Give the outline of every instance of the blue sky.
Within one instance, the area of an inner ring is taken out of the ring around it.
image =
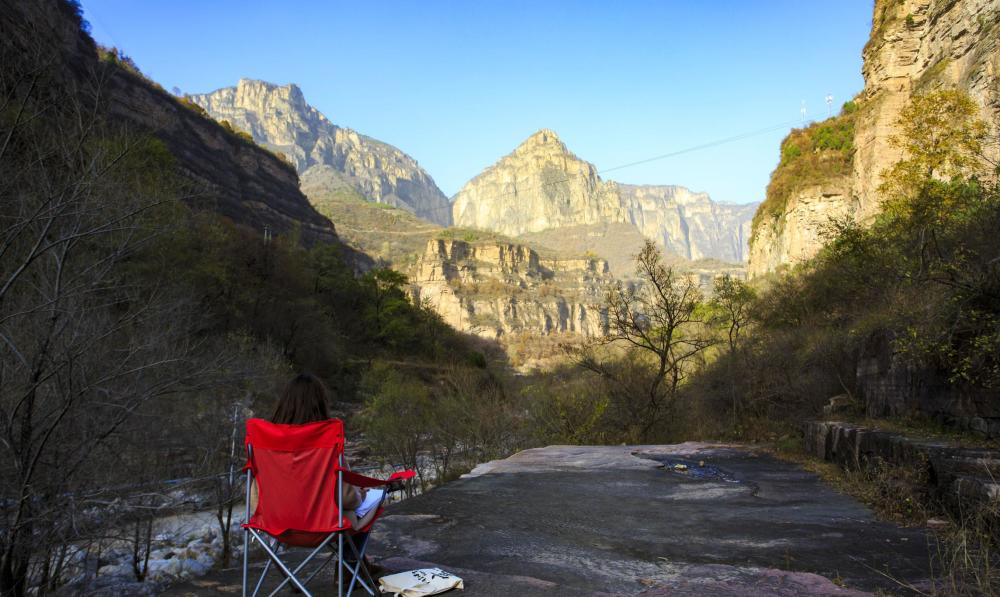
[[[825,95],[833,94],[835,108],[862,89],[861,50],[870,32],[872,0],[801,0],[609,2],[488,1],[484,2],[384,1],[375,2],[218,0],[82,0],[96,41],[120,47],[146,74],[166,87],[196,94],[235,84],[240,76],[300,85],[307,100],[334,122],[393,144],[417,159],[448,196],[539,128],[553,128],[576,154],[604,169],[797,120],[804,100],[810,120],[826,117]],[[779,142],[791,125],[765,134],[609,173],[606,178],[632,183],[684,185],[719,200],[740,203],[762,200],[769,175],[777,162]]]

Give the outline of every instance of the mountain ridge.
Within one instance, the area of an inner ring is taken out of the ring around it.
[[[665,249],[688,259],[713,258],[734,262],[746,261],[750,222],[756,205],[714,202],[707,193],[698,193],[677,185],[637,185],[602,179],[596,167],[573,153],[552,129],[543,128],[530,135],[514,149],[466,183],[452,198],[452,219],[456,225],[494,231],[513,237],[566,227],[610,223],[626,223],[634,226]]]
[[[428,173],[409,155],[390,144],[334,123],[306,100],[302,90],[294,83],[282,85],[255,79],[241,78],[235,86],[224,87],[208,93],[189,95],[190,100],[202,107],[215,119],[247,131],[256,142],[285,154],[293,163],[303,181],[309,180],[313,186],[331,189],[352,189],[368,201],[386,204],[408,210],[429,221],[446,226],[451,223],[451,211],[449,202]]]

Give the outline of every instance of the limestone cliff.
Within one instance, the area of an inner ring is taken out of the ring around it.
[[[403,208],[427,220],[443,225],[450,224],[451,213],[449,202],[431,178],[412,158],[395,147],[334,124],[306,101],[300,89],[294,84],[281,86],[262,81],[241,79],[235,87],[223,88],[207,94],[190,95],[190,99],[202,107],[214,118],[250,133],[257,142],[283,153],[293,162],[303,181],[303,187],[312,199],[312,191],[333,192],[343,189],[354,190],[367,200]]]
[[[602,305],[604,289],[612,281],[606,262],[600,259],[544,259],[535,251],[523,245],[499,242],[480,243],[438,238],[429,241],[411,276],[416,301],[426,301],[454,328],[494,339],[521,333],[540,335],[564,333],[582,337],[599,336],[606,332],[607,314]]]
[[[913,94],[954,86],[967,92],[981,106],[981,116],[988,122],[995,137],[1000,123],[1000,0],[876,0],[870,41],[863,50],[864,89],[855,100],[856,112],[814,126],[835,126],[848,115],[853,129],[849,151],[829,157],[840,161],[838,169],[817,169],[817,176],[798,176],[790,187],[778,184],[780,197],[771,192],[777,178],[787,176],[786,146],[791,138],[803,132],[796,131],[782,144],[782,160],[773,175],[767,198],[754,220],[748,268],[751,277],[760,275],[784,265],[798,263],[815,255],[823,243],[822,231],[833,218],[848,216],[864,222],[879,212],[880,200],[877,192],[882,172],[902,157],[890,143],[898,116]]]
[[[875,4],[871,39],[863,51],[865,87],[860,97],[862,103],[871,106],[864,113],[856,128],[855,145],[857,153],[854,163],[854,192],[858,199],[858,216],[864,220],[879,211],[879,200],[876,190],[880,183],[881,172],[900,159],[900,153],[888,144],[900,112],[913,94],[941,88],[958,88],[967,92],[980,105],[982,117],[989,123],[994,136],[1000,125],[1000,0],[877,0]]]
[[[760,218],[754,229],[749,251],[748,276],[752,278],[774,271],[783,265],[799,263],[813,257],[825,241],[832,221],[857,213],[857,203],[851,192],[851,182],[849,177],[841,177],[822,184],[815,184],[794,190],[781,215],[773,219]]]
[[[625,223],[635,226],[643,235],[654,239],[666,249],[691,260],[708,257],[737,262],[747,260],[746,247],[754,206],[714,203],[706,193],[695,193],[678,186],[627,185],[601,179],[595,167],[572,153],[552,130],[543,129],[532,135],[511,153],[467,183],[454,198],[452,208],[455,225],[495,231],[512,236],[574,226],[613,223]]]

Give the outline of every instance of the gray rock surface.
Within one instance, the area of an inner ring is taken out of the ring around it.
[[[510,458],[480,466],[464,478],[395,506],[376,534],[375,548],[389,568],[409,569],[426,562],[466,577],[466,596],[521,595],[840,595],[883,588],[897,593],[901,588],[877,571],[887,569],[903,582],[918,583],[926,577],[927,543],[923,532],[877,522],[865,507],[822,484],[816,476],[790,464],[735,448],[695,444],[670,446],[628,447],[551,447],[525,451]],[[687,465],[686,472],[672,472],[675,464]]]
[[[644,236],[655,240],[666,250],[688,259],[714,258],[731,262],[745,262],[751,221],[756,205],[734,205],[715,202],[705,193],[697,193],[680,186],[652,185],[627,185],[601,179],[594,165],[581,159],[571,152],[552,130],[542,129],[532,135],[512,152],[468,182],[453,198],[453,219],[456,225],[494,231],[513,236],[572,226],[609,223],[625,223],[633,226]]]
[[[342,190],[353,190],[369,201],[387,204],[406,209],[427,220],[446,226],[452,222],[449,201],[426,172],[408,155],[390,145],[334,124],[315,108],[307,103],[300,89],[294,84],[280,86],[259,80],[241,79],[236,86],[223,88],[210,93],[191,95],[190,99],[202,107],[216,120],[225,120],[235,127],[250,133],[257,142],[285,154],[294,164],[301,177],[303,188],[312,200],[314,191],[326,193]]]
[[[871,512],[850,498],[836,492],[796,466],[733,447],[690,443],[670,446],[608,447],[553,446],[525,451],[506,459],[481,465],[464,478],[392,506],[373,536],[372,551],[390,571],[438,566],[465,579],[465,597],[549,596],[782,595],[858,595],[881,588],[894,595],[908,592],[880,572],[886,570],[901,582],[919,586],[927,574],[928,550],[925,533],[875,521]],[[167,594],[184,596],[239,592],[239,569],[234,567],[170,589]],[[327,570],[316,587],[326,591],[333,581]],[[677,463],[688,466],[685,472],[675,472]]]

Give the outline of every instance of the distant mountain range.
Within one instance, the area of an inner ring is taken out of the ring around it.
[[[303,191],[317,205],[354,198],[401,208],[439,226],[458,226],[496,232],[512,237],[568,228],[568,234],[582,233],[591,225],[626,224],[677,256],[692,260],[709,258],[738,263],[746,260],[750,223],[757,204],[735,205],[714,202],[706,193],[696,193],[679,186],[630,185],[601,180],[594,165],[573,155],[553,131],[544,129],[532,135],[515,150],[466,184],[451,202],[412,157],[390,145],[334,124],[306,101],[299,87],[241,78],[237,85],[187,97],[217,119],[249,133],[256,142],[286,155],[299,172]],[[584,238],[572,245],[589,248]]]
[[[214,118],[250,133],[256,142],[285,154],[294,164],[303,182],[303,187],[310,186],[331,191],[355,192],[368,201],[390,205],[410,211],[422,218],[443,226],[449,225],[451,216],[449,201],[430,177],[413,158],[392,146],[332,123],[321,113],[306,102],[300,89],[294,84],[281,86],[259,80],[241,79],[236,86],[223,88],[206,94],[189,95],[189,99],[202,107]]]
[[[642,235],[655,241],[668,251],[688,259],[712,258],[732,262],[745,262],[751,221],[757,204],[735,205],[715,202],[705,193],[695,193],[681,186],[633,185],[601,180],[594,165],[579,158],[571,152],[553,131],[544,129],[533,134],[514,150],[466,184],[453,198],[453,222],[458,226],[491,230],[512,236],[583,225],[622,223],[634,226]]]

